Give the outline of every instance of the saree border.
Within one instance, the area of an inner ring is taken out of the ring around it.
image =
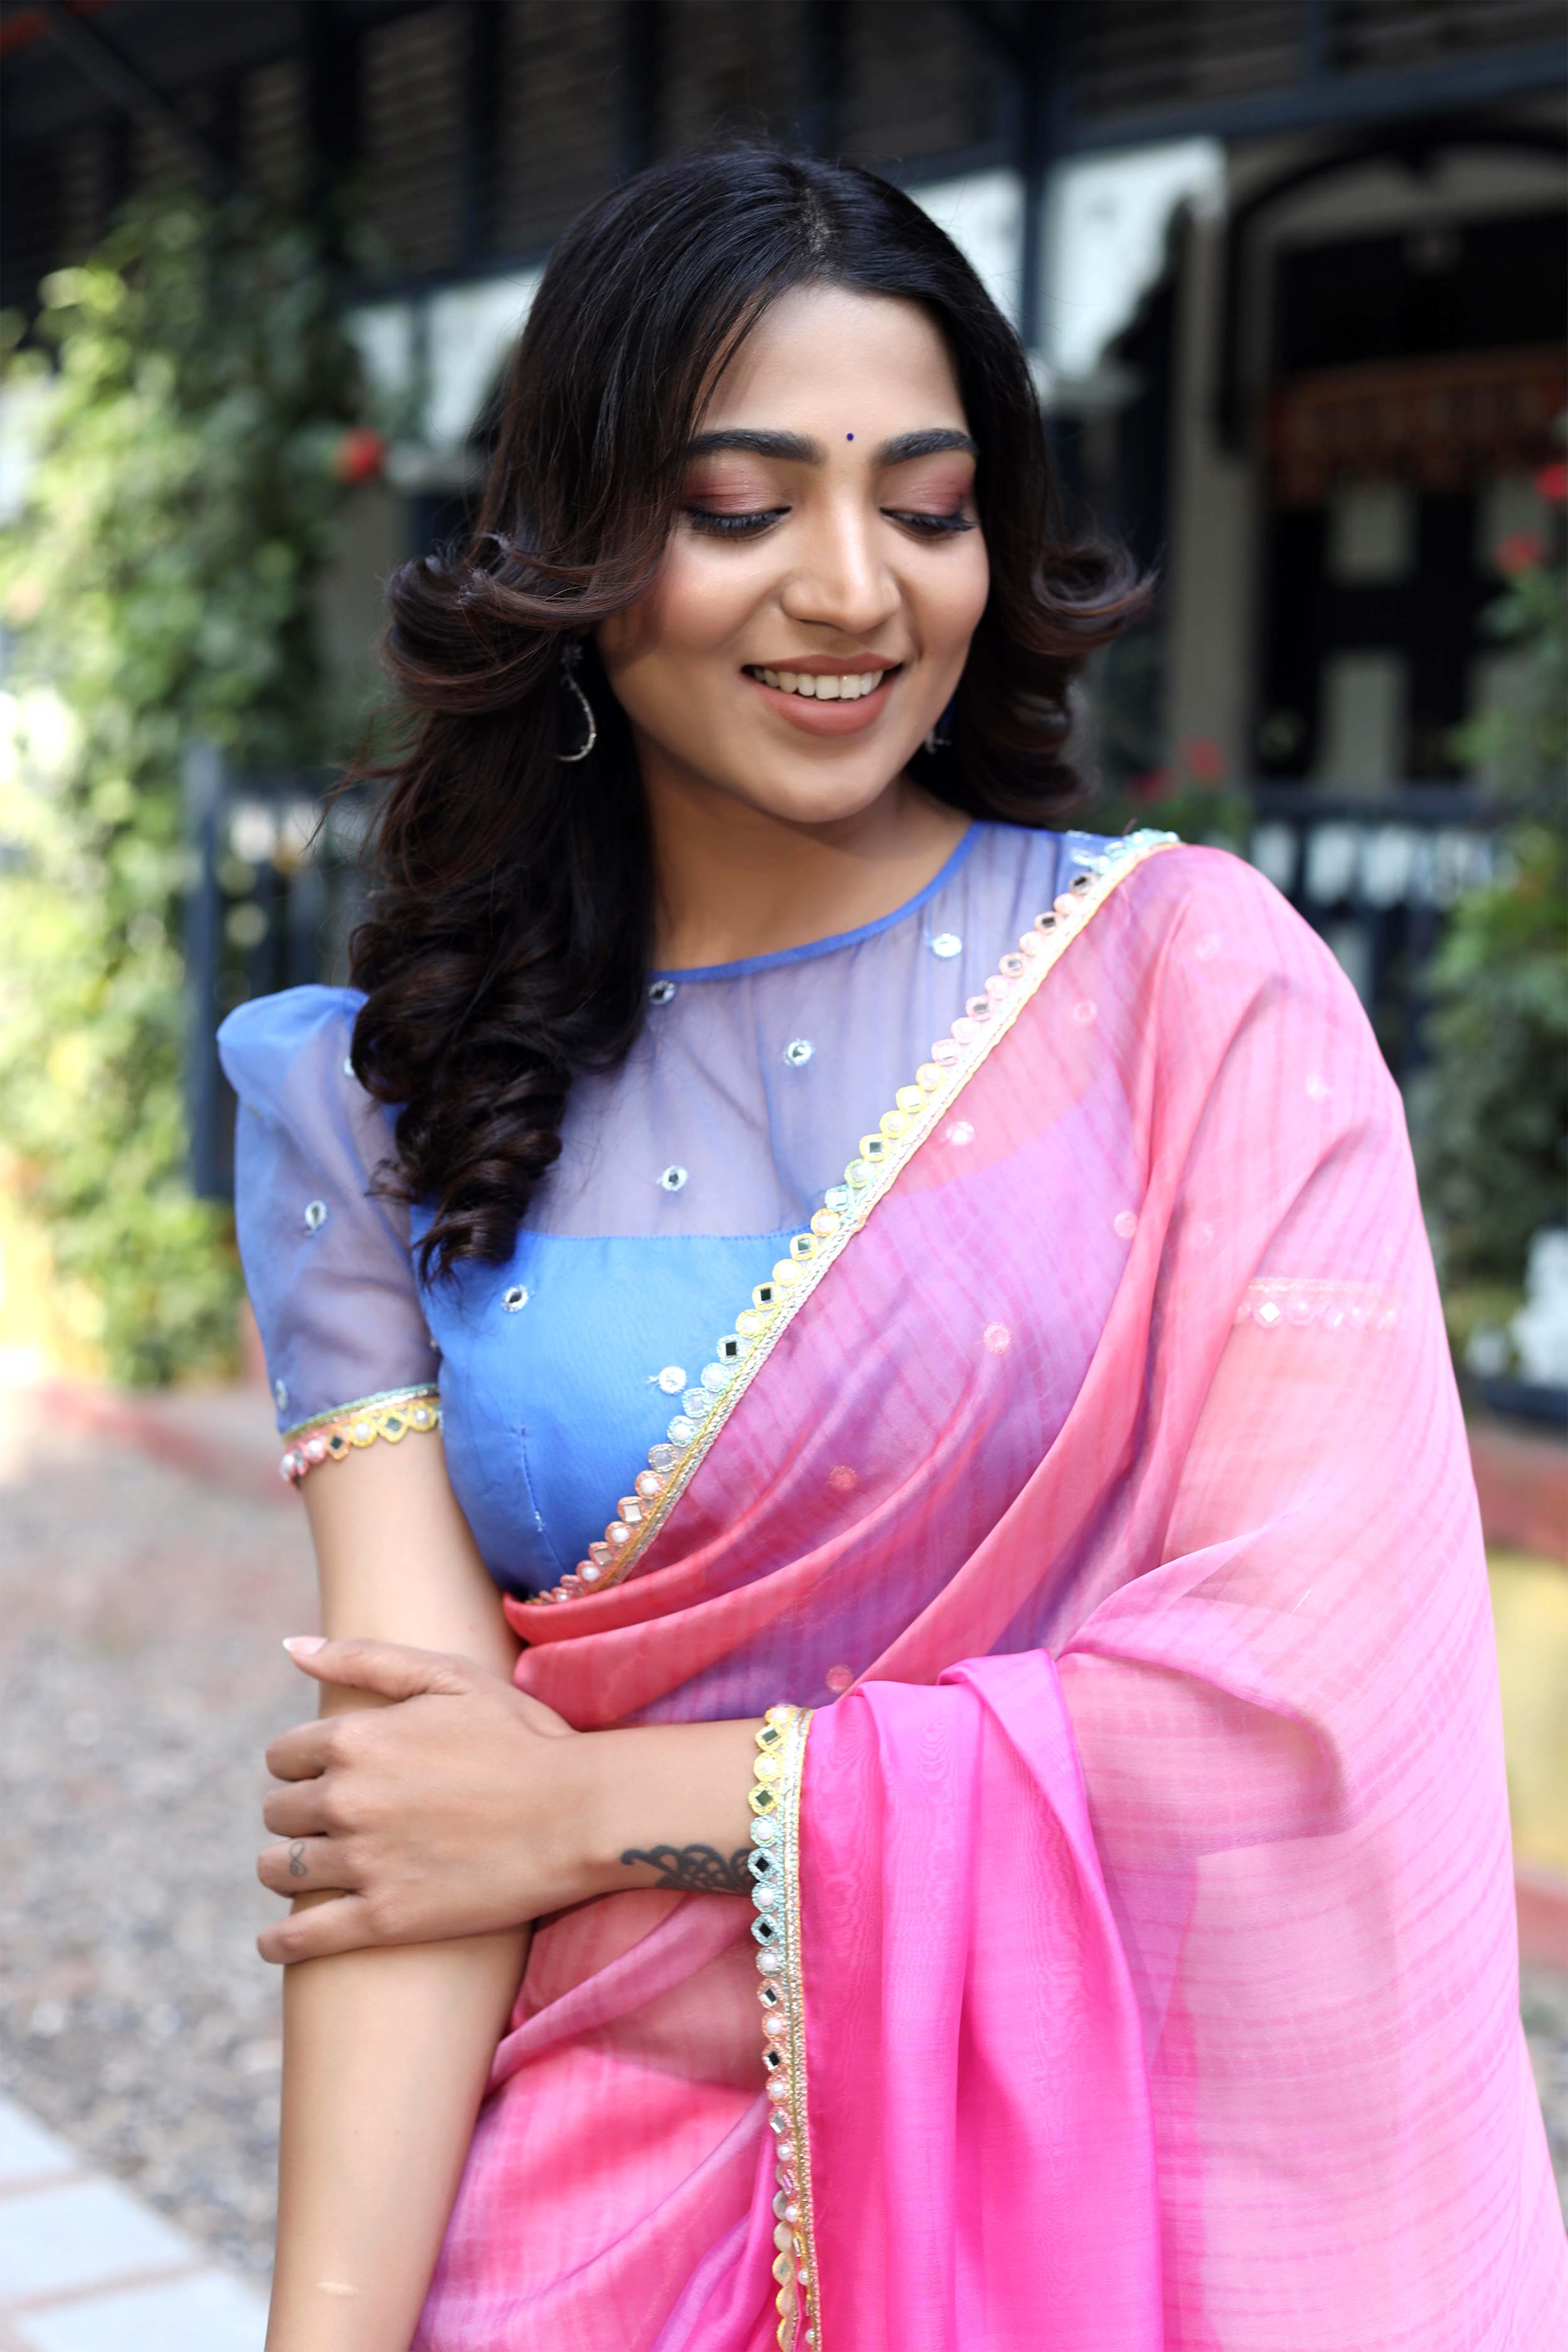
[[[806,1746],[813,1718],[811,1710],[798,1716],[788,1751],[784,1788],[782,1854],[786,1935],[784,1968],[789,2058],[788,2137],[781,2137],[777,2152],[784,2194],[788,2195],[788,2172],[794,2168],[796,2218],[791,2224],[796,2265],[796,2332],[817,2352],[822,2352],[822,2325],[816,2245],[805,2030],[805,1993],[800,1910],[799,1817]]]
[[[805,1229],[793,1236],[770,1281],[758,1284],[745,1307],[670,1423],[668,1440],[651,1447],[647,1465],[584,1560],[557,1584],[528,1598],[527,1608],[563,1604],[621,1583],[648,1548],[755,1377],[826,1274],[1027,1006],[1065,952],[1127,876],[1154,855],[1181,844],[1173,833],[1146,829],[1109,844],[1036,920],[958,1019],[868,1135]]]
[[[807,2091],[805,1988],[800,1912],[799,1819],[805,1748],[814,1711],[783,1704],[770,1709],[756,1735],[758,1784],[751,1793],[753,1897],[758,1915],[752,1925],[764,2025],[763,2063],[767,2072],[768,2126],[774,2136],[773,2259],[770,2271],[775,2286],[776,2339],[782,2352],[820,2345]]]

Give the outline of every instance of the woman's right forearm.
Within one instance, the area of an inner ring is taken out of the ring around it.
[[[459,1941],[358,1951],[291,1965],[284,1979],[285,2053],[277,2268],[267,2352],[405,2352],[426,2295],[493,2054],[521,1979],[528,1929]],[[518,1650],[447,1479],[437,1437],[370,1448],[310,1477],[305,1492],[321,1572],[324,1631],[449,1650],[507,1675]],[[370,1704],[361,1693],[325,1691],[324,1713]]]
[[[307,1962],[289,1969],[285,1988],[285,2063],[277,2264],[267,2352],[405,2352],[416,2324],[462,2168],[489,2069],[520,1980],[528,1936],[526,1931],[451,1943],[370,1950]]]

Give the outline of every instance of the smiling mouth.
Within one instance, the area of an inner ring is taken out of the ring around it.
[[[752,665],[743,666],[746,675],[767,687],[810,700],[851,702],[864,699],[879,690],[899,674],[902,664],[879,669],[827,675],[785,669],[765,668]]]

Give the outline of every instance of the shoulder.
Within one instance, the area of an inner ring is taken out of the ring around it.
[[[1230,850],[1180,843],[1171,836],[1134,836],[1151,845],[1129,873],[1130,902],[1140,922],[1162,937],[1174,962],[1222,967],[1240,978],[1271,975],[1314,992],[1357,1001],[1342,970],[1322,939],[1258,869]]]
[[[1042,908],[1076,880],[1079,885],[1146,864],[1162,868],[1164,886],[1140,892],[1151,917],[1156,908],[1169,913],[1195,887],[1224,887],[1227,874],[1245,890],[1248,878],[1261,880],[1245,861],[1226,852],[1187,847],[1173,835],[1149,830],[1110,836],[1082,827],[1037,827],[982,818],[971,826],[971,866],[976,881],[1005,879],[1035,893]]]
[[[360,991],[310,984],[246,1002],[232,1012],[217,1030],[217,1045],[223,1067],[239,1098],[258,1108],[278,1102],[292,1082],[311,1084],[335,1062],[340,1068],[348,1053],[354,1022],[364,1000]]]
[[[1398,1093],[1357,992],[1327,944],[1269,881],[1246,860],[1226,850],[1177,844],[1144,856],[1112,898],[1125,900],[1124,923],[1146,951],[1148,1037],[1162,1070],[1193,1078],[1216,1075],[1236,1055],[1264,1087],[1290,1069],[1315,1104],[1334,1097],[1341,1114],[1385,1116],[1398,1109]]]
[[[1072,884],[1114,882],[1107,905],[1117,911],[1110,928],[1135,933],[1143,969],[1163,958],[1211,965],[1221,961],[1233,974],[1269,973],[1355,999],[1340,967],[1321,938],[1264,875],[1239,855],[1217,847],[1184,844],[1173,835],[1150,830],[1113,837],[1078,828],[1056,833],[984,820],[976,824],[976,868],[1005,869],[1026,883],[1043,908]]]
[[[1096,856],[1116,845],[1109,837],[1083,830],[1021,824],[994,818],[976,818],[972,822],[967,845],[977,870],[1013,874],[1023,870],[1052,877],[1059,871],[1069,875],[1089,866]]]
[[[972,915],[1000,932],[1012,931],[1051,906],[1057,896],[1078,876],[1091,870],[1103,854],[1116,846],[1105,837],[1081,830],[1067,831],[1019,824],[994,819],[975,819],[963,843],[960,887]]]

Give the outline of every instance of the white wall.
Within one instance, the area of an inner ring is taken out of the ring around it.
[[[1237,460],[1217,451],[1213,432],[1222,224],[1200,215],[1191,222],[1180,294],[1179,383],[1173,432],[1173,527],[1168,569],[1170,742],[1174,752],[1192,737],[1213,737],[1222,745],[1233,772],[1246,774],[1255,764],[1251,734],[1258,658],[1257,592],[1265,488],[1260,448]],[[1373,163],[1289,198],[1252,233],[1244,297],[1244,386],[1256,421],[1257,394],[1266,376],[1272,328],[1269,309],[1276,258],[1282,248],[1542,209],[1562,203],[1562,165],[1550,159],[1485,149],[1457,151],[1419,179],[1387,163]],[[1321,140],[1279,140],[1232,151],[1228,169],[1228,201],[1233,205],[1265,181],[1320,151]],[[1536,108],[1515,118],[1561,122],[1563,110]]]

